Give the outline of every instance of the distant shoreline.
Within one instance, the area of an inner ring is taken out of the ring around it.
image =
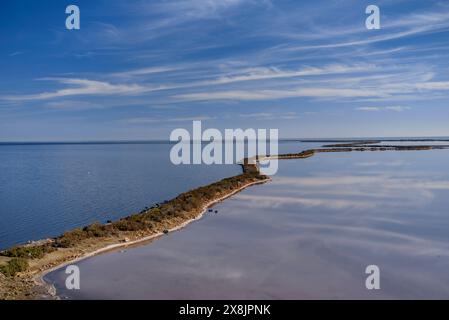
[[[364,138],[352,138],[330,139],[314,139],[292,138],[282,138],[278,141],[282,143],[287,142],[316,143],[360,143],[368,141],[399,142],[449,142],[449,137],[423,137],[405,138],[397,137],[399,138],[366,137]],[[124,140],[110,141],[107,140],[103,141],[8,141],[0,142],[0,146],[29,145],[124,145],[161,144],[176,144],[177,142],[166,140]],[[212,141],[201,141],[203,143],[209,143]],[[197,143],[200,141],[194,141]]]

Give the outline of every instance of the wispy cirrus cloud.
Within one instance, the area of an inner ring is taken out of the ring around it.
[[[190,117],[178,117],[172,118],[150,117],[152,118],[146,117],[142,117],[126,119],[123,121],[128,124],[139,125],[151,124],[158,123],[163,123],[184,122],[201,121],[212,120],[216,119],[216,117],[206,116],[194,116]]]
[[[326,43],[315,44],[294,46],[296,45],[287,45],[279,47],[281,50],[294,51],[324,49],[334,49],[347,47],[362,46],[372,44],[414,36],[422,34],[428,34],[437,33],[449,30],[449,12],[446,10],[442,12],[429,11],[417,14],[411,14],[399,19],[388,19],[382,22],[382,29],[389,31],[379,35],[370,36],[363,27],[360,26],[351,28],[346,26],[345,28],[329,28],[314,30],[318,32],[311,32],[309,36],[309,40],[315,39]],[[344,40],[337,41],[342,38]]]
[[[405,106],[386,106],[378,107],[375,106],[371,107],[360,107],[356,108],[356,110],[361,111],[370,112],[389,111],[401,112],[406,111],[411,109],[411,107]]]
[[[223,76],[217,79],[207,83],[211,84],[225,84],[237,82],[250,81],[285,78],[301,77],[312,76],[353,73],[360,72],[364,72],[375,69],[374,64],[352,65],[346,65],[336,64],[334,65],[329,65],[321,67],[307,67],[297,70],[283,70],[275,67],[267,68],[261,67],[247,70],[236,75],[229,75]]]
[[[23,54],[23,52],[21,51],[17,51],[13,52],[7,55],[10,57],[13,57],[18,56]]]
[[[447,116],[446,103],[449,98],[449,57],[447,39],[449,32],[449,6],[441,1],[408,0],[400,3],[380,0],[382,30],[366,30],[364,5],[357,1],[320,1],[308,2],[292,0],[278,1],[236,0],[182,0],[109,2],[107,6],[85,0],[82,6],[92,14],[79,33],[56,32],[46,39],[52,46],[42,42],[37,33],[16,26],[12,32],[3,34],[7,42],[18,44],[4,52],[3,70],[14,70],[14,78],[6,72],[1,76],[0,115],[20,115],[31,117],[33,113],[61,116],[64,111],[90,113],[95,117],[102,112],[109,118],[121,118],[125,112],[135,123],[146,122],[156,129],[159,123],[167,123],[194,119],[197,114],[213,118],[219,109],[220,119],[230,126],[236,121],[245,122],[270,120],[275,126],[277,120],[298,119],[294,121],[282,121],[289,135],[317,134],[351,136],[353,128],[365,136],[366,128],[374,126],[362,111],[384,113],[403,112],[403,126],[416,117],[426,117],[430,132],[447,131],[445,124],[434,126]],[[11,59],[8,54],[16,52],[31,52],[38,44],[42,47],[29,62],[19,55]],[[343,112],[359,126],[345,126],[343,118],[331,118]],[[376,133],[378,126],[367,133],[375,135],[398,135],[399,126],[391,125],[392,133]],[[312,110],[324,116],[306,121],[300,115]],[[13,42],[28,31],[30,44]],[[54,22],[43,21],[44,26],[51,29]],[[50,76],[46,82],[32,80]],[[313,128],[329,130],[327,134]]]
[[[224,11],[238,6],[245,3],[254,2],[251,0],[175,0],[173,1],[169,1],[150,3],[147,5],[156,12],[184,17],[192,19],[211,18]]]
[[[238,115],[243,118],[248,118],[262,120],[290,120],[297,119],[300,117],[297,113],[293,112],[281,112],[277,113],[269,112],[258,112],[260,113],[242,114]]]
[[[173,71],[182,70],[182,67],[168,66],[162,66],[160,67],[148,67],[137,69],[127,71],[119,72],[111,74],[111,76],[128,78],[133,77],[140,76],[144,76],[162,73],[172,72]]]
[[[136,84],[114,84],[107,82],[83,79],[57,78],[44,78],[40,80],[49,80],[58,82],[58,83],[71,86],[68,88],[61,89],[51,92],[44,92],[35,94],[3,96],[2,99],[12,101],[22,101],[43,100],[66,97],[92,95],[133,95],[149,91],[152,89]]]
[[[185,101],[202,101],[225,100],[254,101],[304,97],[315,98],[337,98],[360,97],[376,97],[385,96],[385,94],[375,90],[327,88],[295,88],[297,89],[285,90],[271,90],[225,91],[207,92],[186,94],[174,96],[174,99]]]
[[[222,75],[218,73],[214,78],[207,80],[189,81],[166,84],[162,83],[155,85],[154,84],[119,82],[113,83],[105,81],[70,78],[58,78],[50,77],[38,79],[41,80],[52,81],[69,87],[51,92],[44,92],[35,94],[21,95],[0,96],[1,100],[19,101],[42,100],[74,96],[93,95],[91,96],[118,95],[131,95],[146,94],[157,91],[175,89],[182,89],[200,87],[216,86],[244,82],[252,82],[285,78],[291,78],[350,73],[356,73],[374,69],[376,66],[367,64],[359,65],[328,65],[320,67],[307,67],[296,70],[287,70],[274,67],[255,68],[246,70],[242,70],[229,74]],[[111,78],[124,78],[125,80],[130,78],[151,76],[156,74],[169,73],[186,69],[189,66],[163,66],[159,67],[153,67],[143,68],[114,73],[107,75]],[[264,93],[258,93],[251,96],[261,95]]]

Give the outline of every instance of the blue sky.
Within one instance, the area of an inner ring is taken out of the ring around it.
[[[202,120],[205,127],[224,128],[279,128],[281,137],[320,138],[391,136],[449,136],[449,2],[445,1],[279,0],[190,0],[154,1],[134,0],[122,1],[1,0],[0,8],[0,141],[125,140],[167,139],[174,128],[191,128],[192,120]],[[71,4],[77,4],[81,11],[81,30],[68,31],[65,27],[65,7]],[[366,30],[365,25],[365,8],[370,4],[378,5],[381,11],[381,30]]]

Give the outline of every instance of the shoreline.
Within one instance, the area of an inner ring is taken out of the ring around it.
[[[54,285],[46,282],[43,277],[50,273],[64,267],[98,255],[104,253],[149,241],[155,240],[165,235],[164,231],[154,234],[138,239],[129,242],[112,244],[89,253],[75,259],[64,262],[49,269],[43,271],[35,275],[33,279],[37,286],[46,287],[50,296],[58,299]],[[244,190],[249,187],[266,183],[272,179],[267,177],[265,180],[250,182],[244,185],[228,194],[214,200],[204,205],[199,215],[194,218],[190,219],[175,227],[168,229],[169,233],[178,231],[186,227],[191,223],[199,220],[204,217],[208,210],[216,204]]]
[[[256,164],[241,163],[242,173],[180,194],[171,200],[148,207],[138,213],[127,216],[117,221],[104,224],[95,223],[85,227],[71,230],[56,238],[40,240],[1,251],[0,269],[0,300],[31,299],[57,299],[57,292],[53,285],[45,281],[44,277],[51,272],[60,268],[103,253],[153,241],[166,234],[182,229],[191,223],[200,219],[216,204],[238,193],[251,186],[267,183],[271,178],[260,173]],[[12,275],[8,275],[4,272],[14,260],[24,261],[25,270],[16,270]]]

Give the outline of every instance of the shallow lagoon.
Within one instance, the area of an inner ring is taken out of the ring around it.
[[[48,275],[45,279],[54,283],[61,297],[92,299],[244,299],[359,298],[366,299],[389,298],[449,298],[449,161],[449,150],[435,150],[422,152],[380,152],[319,154],[313,158],[281,161],[279,172],[270,183],[250,188],[216,206],[217,213],[208,213],[204,218],[182,230],[165,236],[151,244],[98,256],[78,263],[81,271],[81,291],[64,290],[65,270],[59,270]],[[374,264],[379,266],[381,274],[381,289],[368,291],[365,287],[365,267]]]

